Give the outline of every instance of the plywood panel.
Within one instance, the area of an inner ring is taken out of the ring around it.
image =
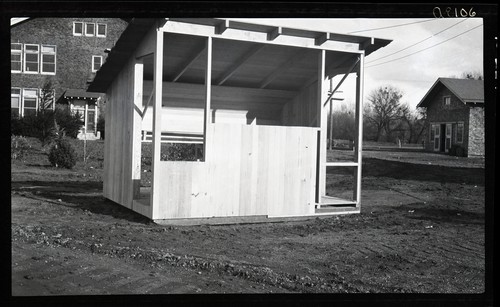
[[[266,215],[275,216],[310,214],[314,198],[314,178],[317,129],[301,127],[258,126],[227,124],[213,124],[208,126],[211,137],[207,149],[212,151],[211,158],[205,162],[189,162],[161,161],[160,206],[158,219],[233,216]]]
[[[105,154],[103,192],[105,197],[128,208],[132,208],[133,196],[134,189],[132,161],[133,154],[132,145],[133,132],[134,92],[134,62],[130,61],[123,69],[113,83],[108,93],[109,100],[107,105],[106,120],[106,126],[107,136],[105,139]]]

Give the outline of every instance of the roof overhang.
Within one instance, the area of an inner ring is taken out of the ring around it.
[[[67,99],[71,99],[92,100],[96,100],[100,98],[104,94],[101,94],[93,92],[88,92],[82,89],[68,89],[64,92],[63,97]]]
[[[120,72],[124,65],[134,54],[138,46],[148,39],[148,35],[156,27],[165,33],[187,35],[201,37],[211,37],[221,42],[233,42],[233,46],[239,42],[243,44],[272,46],[268,48],[276,50],[288,46],[296,50],[323,50],[335,52],[339,56],[335,59],[338,63],[331,69],[327,70],[327,75],[334,73],[341,73],[349,67],[354,58],[361,54],[367,55],[389,44],[391,40],[368,37],[299,29],[235,21],[221,18],[184,18],[144,19],[134,18],[111,50],[104,64],[98,72],[89,86],[87,91],[98,92],[106,92],[116,76]],[[185,47],[185,53],[192,53],[198,46]],[[175,45],[175,40],[170,42]]]

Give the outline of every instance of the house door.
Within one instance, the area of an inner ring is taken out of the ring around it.
[[[449,150],[451,146],[452,128],[452,124],[450,123],[451,124],[446,124],[445,133],[445,152],[449,152]]]
[[[441,124],[440,127],[440,132],[439,137],[440,135],[439,146],[440,144],[439,151],[441,152],[445,152],[446,137],[446,133],[445,128],[446,130],[446,124]]]
[[[434,141],[433,139],[434,145],[434,151],[439,151],[440,149],[440,125],[433,125],[432,130],[433,128],[434,136]]]

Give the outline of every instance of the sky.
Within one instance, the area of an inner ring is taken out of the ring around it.
[[[408,104],[413,110],[439,77],[459,77],[465,72],[478,72],[483,74],[483,18],[439,18],[415,19],[405,18],[377,19],[364,18],[344,19],[294,19],[290,18],[280,19],[242,19],[230,18],[233,20],[250,21],[250,22],[304,29],[388,39],[393,40],[389,45],[374,52],[365,58],[364,92],[365,104],[367,95],[381,86],[392,85],[403,92],[402,102]],[[345,100],[344,104],[348,104],[354,100],[354,77],[349,77],[339,89]],[[335,87],[336,79],[340,80],[340,76],[333,81]]]
[[[401,102],[406,103],[414,110],[416,106],[439,77],[459,77],[466,72],[477,72],[483,74],[483,18],[432,18],[422,19],[401,18],[379,19],[373,18],[327,19],[313,18],[307,19],[285,18],[253,19],[237,18],[227,18],[234,20],[312,30],[388,39],[392,41],[389,45],[374,52],[365,58],[364,92],[365,104],[368,94],[380,87],[391,85],[404,92]],[[352,106],[355,98],[355,77],[350,75],[339,89],[342,93],[337,97],[344,98],[344,102],[338,102],[337,108],[342,104]],[[338,76],[333,81],[334,87],[342,76]],[[18,21],[25,18],[14,18],[10,21]]]

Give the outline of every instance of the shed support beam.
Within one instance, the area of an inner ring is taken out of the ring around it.
[[[326,193],[326,143],[327,121],[327,115],[323,103],[326,97],[325,78],[325,57],[326,53],[325,50],[321,50],[319,55],[318,64],[317,105],[316,113],[318,117],[320,129],[318,133],[318,143],[317,166],[316,172],[317,177],[316,184],[316,203],[320,203],[322,198]]]
[[[303,59],[304,55],[305,55],[307,50],[301,50],[296,53],[288,60],[269,75],[260,83],[259,88],[264,88],[268,85],[281,74],[283,73],[290,68],[297,62],[298,62]]]
[[[208,134],[208,126],[212,120],[212,115],[210,111],[211,109],[211,84],[212,62],[212,37],[207,37],[206,43],[207,53],[207,59],[205,79],[205,102],[204,115],[203,138],[203,151],[204,161],[209,160],[209,152],[207,152],[207,148],[208,148],[207,144],[210,138],[207,134]]]
[[[195,48],[194,52],[190,54],[184,62],[180,65],[176,71],[177,71],[174,75],[174,77],[171,82],[176,82],[189,68],[202,54],[204,51],[206,47],[204,42],[200,45]]]
[[[362,167],[362,152],[363,130],[363,91],[364,83],[363,85],[364,73],[364,54],[359,54],[359,64],[357,72],[356,87],[356,100],[355,121],[357,130],[354,155],[355,161],[357,165],[354,176],[355,178],[355,185],[353,198],[356,202],[356,207],[360,208],[361,196],[361,189]]]
[[[267,40],[270,41],[275,40],[278,36],[282,34],[282,27],[277,27],[271,31],[267,33]]]
[[[156,41],[154,57],[154,75],[153,79],[155,92],[154,96],[153,113],[153,138],[152,145],[153,149],[152,170],[151,194],[150,198],[151,218],[154,219],[159,215],[159,198],[161,186],[160,185],[160,168],[161,146],[161,134],[162,112],[162,95],[163,61],[164,33],[159,25],[156,30]]]
[[[231,77],[241,66],[260,50],[266,46],[262,44],[258,44],[250,48],[242,57],[235,61],[235,62],[230,68],[225,71],[222,75],[214,84],[221,85]]]
[[[218,35],[222,34],[230,27],[229,22],[231,21],[227,20],[222,21],[222,22],[215,26],[215,34],[219,34]]]
[[[133,124],[131,148],[132,156],[132,165],[133,199],[138,198],[140,190],[141,168],[141,143],[142,115],[137,112],[133,112],[132,117]],[[134,95],[134,106],[137,110],[143,105],[143,63],[142,59],[136,59],[134,66],[134,87],[133,91]]]
[[[316,38],[315,39],[315,44],[316,46],[320,46],[324,43],[330,39],[330,33],[323,33],[323,34]]]
[[[359,63],[361,55],[357,58],[351,66],[348,71],[342,78],[337,85],[331,92],[324,102],[324,104],[325,106],[333,95],[343,83],[350,73],[352,73],[357,64]]]

